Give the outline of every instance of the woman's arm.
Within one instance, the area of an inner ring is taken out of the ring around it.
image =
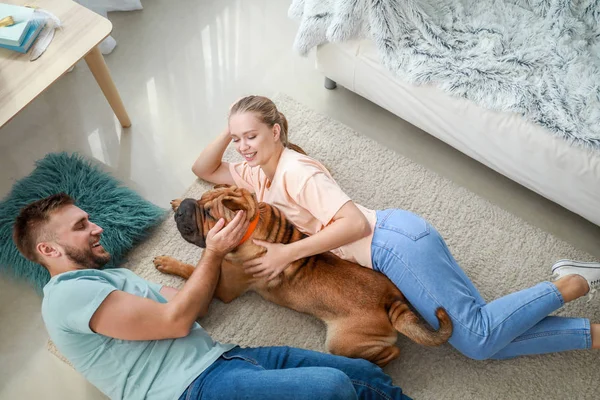
[[[231,140],[229,130],[225,129],[219,136],[204,149],[195,162],[192,168],[193,173],[201,179],[217,184],[225,184],[234,185],[235,183],[230,171],[229,170],[229,163],[222,161],[223,155]]]
[[[348,201],[340,208],[334,216],[331,224],[315,234],[304,239],[287,245],[254,240],[255,244],[267,247],[267,255],[246,263],[246,272],[253,274],[256,278],[265,277],[269,280],[274,278],[292,262],[302,258],[325,252],[353,242],[368,236],[371,232],[370,224],[365,216],[352,201]]]
[[[347,201],[334,216],[331,224],[315,234],[299,241],[289,244],[287,248],[293,261],[332,250],[339,247],[356,241],[368,236],[371,232],[370,224],[365,216],[352,201]]]

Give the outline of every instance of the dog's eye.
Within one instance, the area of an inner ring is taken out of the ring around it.
[[[202,209],[204,210],[203,211],[205,219],[208,218],[213,219],[211,220],[216,220],[216,219],[211,213],[211,207],[206,207]]]

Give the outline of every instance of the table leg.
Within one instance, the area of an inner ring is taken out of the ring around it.
[[[100,51],[97,45],[84,57],[89,68],[118,119],[123,127],[131,127],[131,122],[115,85],[110,74],[110,72]]]

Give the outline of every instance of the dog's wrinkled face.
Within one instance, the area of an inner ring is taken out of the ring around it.
[[[233,218],[238,210],[242,210],[246,211],[246,219],[252,220],[258,211],[258,203],[254,195],[245,189],[226,185],[220,185],[209,191],[205,192],[199,200],[189,198],[182,201],[174,216],[178,229],[182,236],[185,240],[202,248],[206,248],[206,236],[208,232],[220,218],[224,218],[227,224]]]

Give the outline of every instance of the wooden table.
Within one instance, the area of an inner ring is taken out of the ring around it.
[[[53,40],[43,55],[32,63],[29,59],[29,54],[23,54],[0,48],[0,128],[5,124],[83,57],[122,126],[129,127],[131,123],[103,57],[97,45],[110,34],[113,25],[107,19],[70,0],[0,0],[0,1],[17,5],[33,5],[48,10],[57,16],[62,21],[62,29],[57,29]]]

